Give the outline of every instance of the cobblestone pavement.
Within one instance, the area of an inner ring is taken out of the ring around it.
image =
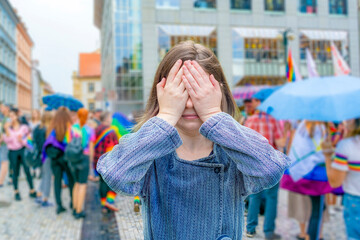
[[[80,239],[84,234],[83,220],[74,220],[69,210],[65,213],[58,216],[55,213],[55,206],[47,208],[40,208],[34,201],[28,197],[28,188],[25,180],[21,178],[20,185],[20,190],[23,201],[19,202],[13,201],[13,194],[12,187],[6,186],[0,189],[0,240],[25,240],[30,239],[45,240],[67,240]],[[121,240],[143,240],[143,233],[142,218],[140,213],[134,213],[133,208],[133,197],[122,196],[118,195],[116,201],[116,205],[120,208],[119,212],[115,214],[117,226]],[[287,191],[280,191],[279,196],[279,200],[277,224],[277,228],[276,232],[282,235],[283,239],[288,240],[296,239],[295,236],[299,231],[297,223],[293,220],[287,218]],[[338,212],[330,217],[330,222],[324,224],[324,238],[327,240],[345,240],[345,229],[341,212]],[[262,231],[263,217],[260,217],[257,230],[258,234],[254,240],[265,239]],[[63,189],[63,198],[64,206],[67,207],[69,202],[68,189]],[[52,191],[50,201],[54,204],[53,191]],[[115,229],[113,225],[113,221],[109,224],[108,228]],[[96,211],[96,206],[92,206],[93,211]],[[86,221],[92,218],[88,215]],[[98,231],[107,231],[102,228]],[[35,187],[39,184],[35,181]],[[247,239],[245,235],[243,239]]]

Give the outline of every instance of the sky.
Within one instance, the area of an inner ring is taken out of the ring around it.
[[[39,61],[39,68],[45,81],[49,82],[55,91],[65,93],[72,94],[72,75],[73,71],[78,71],[78,61],[80,52],[91,52],[100,47],[100,34],[98,29],[94,26],[93,9],[93,0],[9,0],[12,6],[18,10],[18,13],[25,24],[34,43],[32,58]]]

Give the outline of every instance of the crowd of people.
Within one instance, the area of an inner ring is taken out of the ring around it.
[[[64,107],[48,112],[33,111],[30,120],[23,116],[20,111],[5,104],[1,104],[0,173],[0,186],[3,186],[8,168],[15,200],[22,201],[18,186],[20,167],[24,169],[29,189],[29,196],[44,207],[53,206],[49,199],[51,183],[53,177],[57,215],[66,210],[61,198],[61,192],[65,183],[68,187],[71,201],[69,205],[76,219],[85,218],[84,205],[88,179],[99,182],[102,212],[117,211],[114,201],[117,191],[134,196],[137,211],[141,199],[144,218],[144,239],[196,239],[241,239],[244,218],[242,210],[246,209],[246,235],[250,238],[255,237],[259,213],[264,213],[264,239],[274,240],[282,237],[276,233],[276,221],[279,187],[288,191],[288,217],[297,219],[300,231],[296,238],[314,240],[323,239],[322,226],[334,209],[343,209],[348,239],[360,239],[359,209],[360,203],[360,119],[347,120],[341,123],[331,123],[304,120],[298,121],[280,121],[256,109],[264,99],[255,96],[244,101],[244,109],[242,117],[230,91],[220,64],[214,54],[208,49],[192,42],[183,42],[172,48],[166,55],[159,65],[145,112],[131,133],[119,139],[111,127],[112,114],[99,110],[93,113],[83,108],[74,113]],[[41,168],[41,179],[38,188],[34,187],[32,169]]]
[[[20,168],[23,168],[29,189],[29,197],[43,207],[50,207],[55,205],[49,201],[52,184],[53,187],[56,205],[56,213],[60,214],[67,210],[61,198],[61,191],[67,186],[71,200],[68,205],[76,219],[85,218],[84,205],[88,180],[99,182],[100,200],[103,212],[118,211],[114,203],[116,195],[103,180],[96,170],[96,164],[101,155],[111,150],[118,142],[117,135],[111,127],[112,114],[98,109],[93,113],[83,108],[75,112],[69,111],[66,107],[61,107],[57,110],[51,111],[45,111],[33,110],[29,117],[22,113],[15,107],[2,103],[0,107],[0,132],[0,187],[7,183],[14,187],[14,200],[21,201],[24,194],[19,192],[19,182]],[[34,186],[34,178],[40,178],[38,186]],[[66,156],[66,154],[76,156],[76,160]],[[80,155],[76,151],[76,146],[80,151]]]

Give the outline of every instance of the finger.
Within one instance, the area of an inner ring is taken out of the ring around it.
[[[181,79],[183,75],[184,71],[183,69],[185,68],[183,66],[177,73],[175,77],[173,82],[172,83],[173,85],[177,87],[181,83]]]
[[[163,79],[156,85],[157,91],[158,94],[162,93],[165,85],[166,84],[166,80],[165,78],[161,78]]]
[[[188,70],[190,71],[191,75],[193,75],[194,79],[196,80],[199,86],[203,86],[206,84],[204,84],[205,82],[202,76],[191,63],[191,61],[186,61],[185,64]]]
[[[211,84],[213,85],[215,89],[219,91],[221,90],[220,85],[220,84],[215,78],[213,75],[214,74],[211,74],[209,79],[210,79]]]
[[[174,78],[179,70],[180,67],[182,63],[182,60],[180,59],[178,60],[177,60],[173,67],[171,69],[167,77],[167,79],[171,82]]]
[[[185,87],[187,91],[190,96],[196,96],[196,94],[190,83],[184,75],[182,78],[182,79],[184,83]]]
[[[186,90],[185,85],[183,81],[181,81],[178,87],[179,91],[183,92],[184,91]],[[179,79],[182,79],[183,75],[179,77],[181,78]]]
[[[191,62],[192,64],[202,76],[206,76],[207,77],[208,75],[204,70],[199,64],[197,61],[193,60]]]
[[[195,80],[193,76],[190,72],[186,66],[184,69],[184,76],[186,77],[187,83],[188,81],[192,89],[196,92],[200,91],[200,87],[196,80]]]

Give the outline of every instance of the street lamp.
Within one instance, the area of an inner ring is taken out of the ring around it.
[[[278,36],[276,37],[280,40],[283,40],[284,54],[284,61],[285,67],[287,63],[287,58],[288,52],[287,54],[288,49],[288,45],[289,41],[293,40],[295,37],[290,28],[288,28],[283,31],[280,31]],[[285,77],[286,75],[286,67],[285,68]]]

